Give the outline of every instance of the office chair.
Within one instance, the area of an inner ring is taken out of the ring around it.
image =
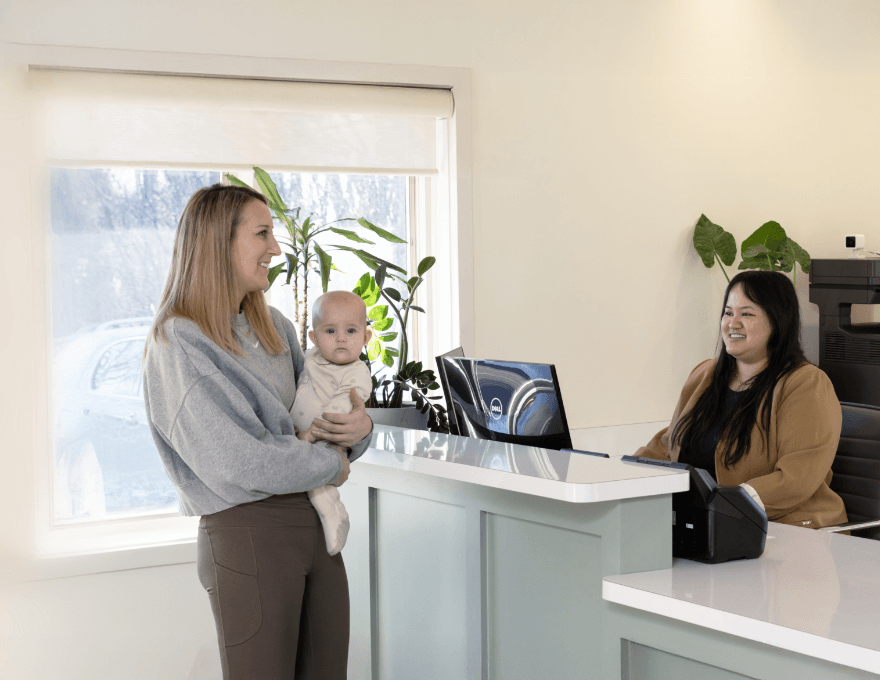
[[[880,407],[842,402],[842,430],[837,453],[832,465],[833,476],[830,487],[843,499],[849,522],[844,524],[823,528],[819,530],[830,532],[850,531],[852,535],[880,541]]]

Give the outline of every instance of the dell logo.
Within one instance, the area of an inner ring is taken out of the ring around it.
[[[502,406],[500,400],[497,398],[493,398],[490,404],[490,412],[492,417],[497,420],[501,418],[502,414]]]

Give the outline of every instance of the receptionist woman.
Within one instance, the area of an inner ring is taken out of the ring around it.
[[[709,470],[721,485],[742,485],[764,509],[770,521],[815,528],[848,521],[841,498],[830,489],[831,468],[841,432],[841,409],[833,387],[825,373],[805,359],[800,342],[800,319],[798,301],[791,281],[780,272],[744,271],[733,278],[726,289],[720,325],[722,343],[717,358],[701,362],[687,379],[669,425],[635,453],[639,456],[683,462]]]

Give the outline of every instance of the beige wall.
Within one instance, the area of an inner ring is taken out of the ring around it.
[[[837,256],[843,233],[864,232],[873,247],[872,228],[880,217],[878,153],[880,146],[880,7],[876,2],[770,2],[763,0],[568,2],[296,2],[145,2],[36,0],[7,2],[0,35],[6,41],[238,55],[468,67],[473,75],[474,300],[477,356],[554,362],[558,365],[572,428],[666,419],[686,372],[714,349],[714,318],[724,280],[719,270],[705,271],[689,244],[693,226],[702,211],[741,239],[766,220],[776,219],[815,257]]]

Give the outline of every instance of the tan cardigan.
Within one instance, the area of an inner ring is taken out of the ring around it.
[[[817,528],[846,522],[847,518],[841,498],[828,487],[832,478],[831,465],[837,450],[841,429],[841,408],[829,378],[818,367],[808,364],[797,369],[774,387],[769,433],[766,447],[756,424],[752,432],[750,449],[732,469],[725,468],[721,460],[721,446],[716,451],[716,470],[718,483],[722,485],[738,485],[746,482],[755,489],[764,504],[769,519],[781,523]],[[715,361],[709,360],[697,366],[686,381],[669,427],[656,434],[646,447],[641,447],[634,455],[677,461],[681,447],[670,447],[671,434],[682,415],[693,408],[697,400],[711,382]]]

